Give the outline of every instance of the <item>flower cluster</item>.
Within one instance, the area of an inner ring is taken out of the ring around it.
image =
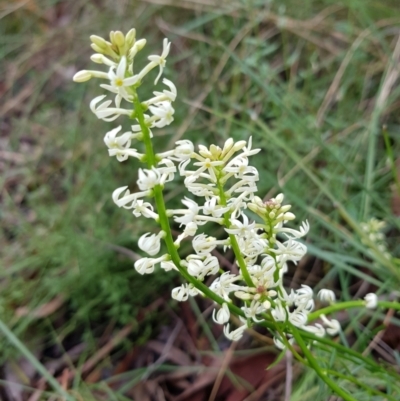
[[[145,39],[135,40],[135,29],[125,35],[120,32],[111,32],[109,42],[97,36],[91,36],[93,50],[97,52],[91,58],[94,62],[108,66],[108,72],[83,70],[74,75],[74,81],[83,82],[92,78],[104,79],[106,83],[99,86],[115,95],[114,102],[101,95],[92,100],[90,108],[97,117],[106,121],[113,121],[123,114],[136,121],[128,131],[121,133],[121,125],[106,133],[104,140],[110,156],[121,162],[133,157],[146,164],[146,168],[139,169],[137,183],[139,191],[131,192],[126,185],[117,189],[111,196],[117,206],[130,209],[135,216],[152,219],[161,225],[160,233],[144,233],[138,243],[139,248],[149,256],[135,262],[135,269],[141,274],[152,274],[157,266],[166,271],[178,270],[190,281],[172,290],[172,298],[184,302],[188,297],[203,294],[206,282],[213,299],[221,305],[213,311],[213,321],[224,326],[223,332],[231,340],[240,340],[245,329],[254,323],[271,322],[282,329],[273,331],[275,344],[281,349],[293,342],[291,325],[319,336],[336,335],[340,329],[339,322],[322,315],[320,324],[308,325],[308,315],[314,308],[313,290],[303,283],[299,289],[287,291],[282,283],[289,263],[295,264],[305,255],[307,248],[301,240],[309,230],[309,222],[303,222],[299,229],[288,227],[287,223],[295,219],[290,206],[283,204],[283,193],[265,201],[256,195],[259,172],[250,163],[250,158],[261,151],[252,147],[252,138],[247,141],[228,139],[222,147],[198,145],[198,151],[190,140],[177,141],[174,149],[155,154],[153,150],[151,129],[164,127],[172,122],[174,111],[172,104],[177,95],[176,86],[165,78],[161,81],[166,87],[162,92],[154,91],[154,96],[145,101],[139,100],[137,91],[146,75],[158,66],[158,74],[154,81],[156,85],[163,72],[171,44],[164,38],[162,54],[148,57],[149,63],[137,72],[133,69],[137,53],[145,46]],[[166,210],[162,193],[165,184],[174,179],[178,173],[191,196],[182,200],[183,208]],[[223,271],[213,251],[217,248],[233,251],[237,269]],[[229,322],[233,305],[240,305],[241,327],[231,330]],[[193,251],[183,259],[176,253],[182,241],[190,238]],[[320,290],[321,301],[334,302],[336,297],[331,290]],[[173,239],[168,220],[172,218],[181,229],[180,234]],[[218,237],[211,236],[205,228],[205,224],[221,227]],[[134,140],[145,149],[143,153],[131,147]],[[163,240],[168,248],[166,253],[161,253]]]
[[[145,39],[135,40],[136,33],[135,29],[131,29],[126,36],[121,31],[111,32],[109,41],[95,35],[91,35],[92,47],[97,53],[91,56],[91,60],[96,63],[105,65],[110,68],[107,72],[92,70],[83,70],[76,73],[73,78],[75,82],[84,82],[92,78],[102,78],[107,82],[99,86],[115,95],[114,103],[110,100],[106,100],[106,95],[98,96],[91,101],[90,108],[98,118],[107,121],[112,121],[123,115],[136,117],[132,106],[135,96],[135,90],[141,85],[143,78],[155,68],[159,67],[159,73],[155,80],[156,85],[163,72],[170,49],[171,42],[164,38],[162,55],[153,55],[148,57],[149,63],[135,74],[133,66],[135,57],[139,51],[147,44]],[[145,111],[149,111],[151,115],[144,115],[146,125],[150,128],[156,127],[161,128],[169,124],[173,121],[174,110],[171,103],[175,101],[177,93],[175,85],[165,77],[162,82],[168,87],[161,92],[155,91],[153,97],[143,102],[141,106]],[[116,156],[119,161],[125,160],[130,156],[141,158],[135,149],[130,149],[131,140],[135,138],[140,140],[143,136],[139,122],[131,127],[132,131],[117,137],[117,135],[121,128],[117,128],[107,134],[104,140],[109,149],[110,156]],[[127,102],[127,106],[121,107],[122,101]]]
[[[183,229],[183,233],[176,242],[177,246],[187,231],[193,237],[192,242],[194,253],[188,256],[183,263],[193,277],[202,282],[208,276],[214,276],[219,270],[218,261],[211,253],[216,247],[231,248],[235,255],[239,273],[224,272],[212,281],[210,289],[225,301],[221,309],[213,314],[213,318],[216,323],[225,325],[224,332],[227,337],[233,340],[239,339],[245,330],[252,322],[259,323],[267,319],[272,319],[276,322],[287,322],[322,337],[327,332],[321,324],[307,326],[308,314],[314,309],[313,292],[309,286],[302,285],[300,289],[287,292],[283,285],[283,276],[287,270],[288,262],[296,263],[303,257],[307,250],[306,246],[298,240],[308,232],[310,226],[305,221],[297,231],[284,225],[295,218],[290,205],[283,205],[284,196],[281,194],[265,202],[255,195],[259,178],[259,174],[256,168],[250,165],[250,157],[258,153],[261,149],[253,149],[251,139],[247,142],[228,139],[222,148],[212,145],[208,148],[200,145],[198,152],[193,151],[188,159],[180,161],[178,168],[180,174],[184,179],[185,186],[199,201],[186,198],[183,202],[185,209],[172,210],[168,212]],[[242,326],[230,332],[228,304],[241,303],[244,317]],[[198,228],[207,223],[216,224],[222,226],[226,236],[216,238],[203,233],[197,234]],[[173,298],[180,300],[186,299],[194,290],[185,284],[173,291]],[[336,334],[341,327],[337,322],[323,318],[329,334]],[[284,340],[277,334],[274,340],[278,347],[283,347]],[[247,212],[253,212],[257,217],[257,221],[250,221]]]
[[[368,240],[375,244],[380,253],[387,259],[391,259],[391,255],[388,251],[385,236],[382,232],[386,226],[386,222],[373,218],[372,217],[369,221],[361,223],[360,227],[365,234],[368,238]],[[363,243],[368,246],[369,245],[365,239],[361,239]]]

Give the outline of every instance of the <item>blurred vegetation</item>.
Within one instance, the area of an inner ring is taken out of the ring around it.
[[[109,159],[102,138],[109,127],[95,118],[87,104],[100,93],[96,81],[78,85],[70,80],[76,71],[90,66],[89,34],[105,37],[111,29],[127,32],[133,26],[148,42],[142,57],[160,52],[163,37],[168,37],[173,43],[165,74],[179,89],[174,124],[156,133],[156,148],[163,151],[184,136],[198,144],[223,143],[227,138],[246,139],[251,135],[255,146],[264,149],[254,161],[260,172],[260,196],[270,197],[283,191],[299,220],[308,218],[312,228],[307,240],[311,255],[295,269],[287,284],[293,288],[306,281],[317,289],[331,287],[343,301],[362,296],[369,291],[395,295],[400,285],[399,236],[400,193],[398,164],[400,115],[399,110],[400,13],[398,0],[303,0],[267,1],[246,0],[213,2],[206,0],[152,0],[146,1],[100,0],[84,1],[30,0],[7,2],[0,10],[0,90],[2,102],[0,108],[0,202],[0,319],[33,350],[62,349],[83,339],[89,343],[81,363],[98,348],[97,340],[110,324],[112,328],[132,323],[135,328],[123,346],[127,349],[150,338],[168,317],[150,312],[140,324],[135,323],[140,311],[162,295],[167,302],[170,290],[180,279],[171,273],[142,277],[133,270],[139,236],[152,228],[115,206],[110,197],[113,189],[125,185],[135,188],[137,165],[132,161],[121,163]],[[393,259],[387,259],[364,238],[359,224],[373,217],[387,221],[387,244]],[[365,350],[374,335],[374,324],[383,317],[377,311],[365,327],[357,320],[358,313],[350,311],[346,334],[353,336],[355,349]],[[304,384],[319,389],[302,399],[327,399],[326,389],[311,375],[302,377],[297,394],[303,394]],[[19,356],[6,337],[0,337],[3,363]],[[171,207],[176,206],[184,188],[176,183],[167,195]],[[400,350],[390,337],[387,346]],[[395,327],[400,322],[392,317]]]

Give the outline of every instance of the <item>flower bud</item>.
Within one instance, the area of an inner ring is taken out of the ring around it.
[[[252,295],[243,291],[235,291],[234,295],[238,298],[243,300],[247,300],[251,299]]]
[[[234,144],[234,142],[232,138],[228,138],[225,143],[222,152],[222,157],[226,155],[225,154],[229,152],[229,151],[232,147]]]
[[[245,147],[247,143],[246,142],[246,141],[241,140],[243,141],[239,141],[235,143],[233,147],[235,151],[236,152],[240,150],[244,147]]]
[[[107,41],[100,37],[96,35],[91,35],[90,38],[91,42],[100,48],[101,49],[106,50],[108,46],[108,45]]]
[[[109,59],[103,55],[99,53],[98,53],[91,55],[91,60],[96,63],[100,64],[104,64],[111,67],[115,67],[117,64],[113,61]]]
[[[374,309],[376,308],[378,303],[378,299],[377,295],[373,293],[368,293],[364,298],[364,299],[366,302],[366,308],[370,309]]]
[[[137,41],[136,41],[134,45],[134,46],[136,49],[136,51],[139,51],[143,49],[146,44],[146,39],[141,39]]]
[[[286,212],[285,214],[284,212],[283,219],[286,220],[293,220],[295,219],[295,215],[294,214],[290,212]]]
[[[85,82],[91,79],[92,78],[92,74],[89,71],[84,70],[77,72],[73,77],[73,81],[81,83],[81,82]]]
[[[114,43],[120,48],[122,48],[123,47],[125,43],[125,39],[124,34],[120,31],[116,31],[114,34]]]
[[[268,310],[271,308],[271,303],[267,300],[262,303],[262,304],[265,309]]]
[[[103,64],[103,57],[105,57],[101,54],[97,53],[95,54],[93,54],[90,58],[92,61],[98,64]]]
[[[335,294],[332,290],[327,289],[323,289],[318,292],[318,297],[319,297],[321,301],[331,303],[335,302],[336,299]]]
[[[98,53],[102,53],[105,52],[105,49],[103,49],[99,46],[94,43],[93,43],[90,45],[93,50]]]
[[[136,35],[136,30],[133,28],[126,34],[125,41],[128,47],[131,48],[134,43]]]
[[[109,38],[110,36],[110,41],[113,45],[115,42],[114,43],[114,38],[115,32],[114,31],[110,31]]]

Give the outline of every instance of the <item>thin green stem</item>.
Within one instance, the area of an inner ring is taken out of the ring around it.
[[[398,302],[383,301],[379,301],[378,303],[378,307],[379,306],[386,309],[391,309],[400,310],[400,303]]]
[[[346,375],[336,371],[332,370],[327,370],[327,373],[331,375],[335,376],[353,383],[354,384],[368,391],[371,395],[373,394],[382,396],[384,400],[385,399],[393,401],[397,401],[397,400],[388,394],[375,389],[361,382],[355,378],[351,375]]]
[[[397,383],[399,380],[399,376],[396,372],[391,370],[389,367],[380,365],[370,358],[365,356],[354,350],[350,348],[344,346],[328,338],[323,337],[319,337],[309,332],[303,331],[302,334],[303,337],[313,341],[314,346],[324,350],[328,352],[332,352],[332,348],[337,350],[344,358],[352,361],[358,363],[361,361],[370,367],[370,369],[375,371],[377,370],[386,375],[389,374]]]
[[[186,268],[181,265],[181,260],[173,239],[168,216],[166,210],[165,203],[162,190],[163,190],[162,186],[156,185],[153,190],[160,225],[165,234],[164,241],[171,259],[183,277],[196,288],[213,301],[221,305],[226,302],[229,308],[234,314],[245,317],[244,312],[239,308],[232,304],[227,302],[212,291],[203,283],[192,276],[187,272]],[[142,131],[146,154],[146,162],[149,168],[155,167],[156,163],[156,157],[154,152],[149,129],[145,122],[143,110],[139,99],[136,92],[134,90],[134,101],[135,117],[138,121]]]
[[[331,379],[327,374],[327,370],[322,370],[316,360],[307,347],[303,340],[302,336],[295,326],[291,325],[292,333],[298,345],[301,349],[308,361],[310,366],[314,369],[317,374],[336,394],[340,396],[346,401],[358,401],[344,390]]]
[[[274,328],[279,334],[284,344],[292,353],[296,358],[297,359],[306,366],[308,366],[308,365],[307,361],[303,358],[301,356],[296,350],[293,346],[288,340],[279,324],[274,319],[270,311],[268,315],[264,314],[263,318],[265,318],[269,317],[273,323],[274,324]],[[271,328],[265,325],[266,321],[265,321],[260,324],[261,325],[268,328]]]
[[[386,128],[385,126],[382,130],[382,134],[384,139],[386,149],[386,153],[388,157],[390,164],[394,181],[396,186],[397,192],[400,196],[400,184],[399,175],[397,171],[394,154],[393,153],[393,149],[391,145],[389,136]]]
[[[247,269],[246,263],[240,251],[239,245],[236,238],[234,234],[229,234],[230,243],[233,251],[234,251],[235,257],[237,261],[242,275],[247,285],[251,287],[255,287],[250,276]],[[217,186],[219,191],[220,203],[223,206],[227,206],[227,202],[224,190],[222,185],[218,179],[217,181]],[[231,226],[229,217],[229,212],[224,214],[224,223],[225,227],[229,228]]]
[[[339,311],[346,309],[360,307],[364,307],[365,309],[365,301],[361,300],[357,300],[355,301],[350,301],[339,303],[331,304],[330,306],[317,310],[313,312],[308,315],[308,322],[312,322],[318,318],[322,315],[328,315],[334,312]]]
[[[134,104],[134,114],[138,121],[142,131],[143,137],[143,141],[145,146],[146,152],[146,162],[149,168],[153,168],[156,164],[156,160],[151,139],[150,130],[145,121],[142,106],[135,90],[133,90]]]
[[[47,381],[54,390],[60,395],[69,401],[74,401],[74,398],[69,395],[61,386],[58,382],[37,359],[30,351],[15,335],[7,326],[4,322],[0,320],[0,330],[8,339],[21,353],[32,365]]]
[[[338,303],[333,304],[329,306],[318,310],[313,312],[308,315],[308,322],[312,322],[322,315],[327,315],[338,311],[345,310],[351,308],[357,308],[361,307],[365,308],[366,302],[363,300],[357,300],[353,301],[350,301]],[[382,308],[400,310],[400,303],[396,302],[384,301],[379,301],[378,306]]]

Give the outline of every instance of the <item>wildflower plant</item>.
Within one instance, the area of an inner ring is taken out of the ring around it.
[[[308,222],[303,222],[297,230],[286,225],[296,219],[289,205],[284,203],[283,193],[264,202],[257,194],[258,170],[250,164],[252,159],[261,149],[254,148],[251,136],[247,141],[228,139],[221,147],[213,144],[209,146],[201,145],[196,149],[193,143],[186,139],[177,141],[173,149],[156,151],[152,131],[172,124],[177,90],[173,82],[162,77],[171,45],[168,39],[164,39],[161,55],[148,56],[148,63],[139,67],[143,61],[137,59],[146,42],[143,38],[138,41],[133,28],[125,35],[119,31],[111,32],[109,41],[97,36],[91,36],[93,50],[92,61],[105,66],[105,71],[85,70],[75,73],[74,80],[81,83],[95,77],[103,81],[99,86],[107,93],[96,97],[90,102],[90,109],[100,120],[109,121],[126,118],[130,120],[130,129],[124,131],[120,125],[105,134],[104,139],[109,155],[121,162],[131,158],[137,158],[144,166],[138,170],[137,192],[132,192],[126,185],[118,188],[112,193],[112,199],[118,207],[129,210],[135,216],[154,220],[160,227],[159,233],[143,233],[137,245],[147,255],[135,262],[134,267],[141,274],[177,270],[185,280],[182,285],[173,289],[171,296],[178,301],[185,301],[192,296],[205,296],[216,304],[212,316],[214,323],[222,325],[225,336],[232,341],[240,340],[247,328],[256,324],[267,327],[278,349],[291,351],[299,361],[310,367],[344,400],[355,400],[352,396],[337,384],[317,362],[310,349],[320,342],[357,359],[358,355],[325,337],[337,335],[341,329],[339,321],[326,316],[330,313],[351,307],[363,307],[372,309],[378,306],[399,308],[399,303],[379,302],[376,294],[368,294],[365,299],[337,304],[335,295],[331,290],[323,289],[318,294],[320,301],[329,305],[315,312],[314,291],[303,283],[299,289],[286,289],[283,284],[284,275],[288,270],[288,263],[297,264],[307,252],[307,247],[301,240],[310,230]],[[188,192],[179,209],[168,209],[164,197],[168,183],[181,177]],[[213,251],[216,247],[233,252],[238,271],[224,271]],[[205,234],[204,225],[220,225],[223,229],[223,236],[218,238]],[[157,88],[151,96],[141,93],[141,86],[145,79],[152,79]],[[192,250],[189,254],[180,254],[180,247],[183,240],[191,242]],[[233,328],[230,322],[231,314],[240,318],[241,326]],[[171,220],[180,226],[180,234],[174,237],[171,230]],[[256,222],[249,219],[248,210],[257,216]],[[376,370],[381,367],[369,360]]]

